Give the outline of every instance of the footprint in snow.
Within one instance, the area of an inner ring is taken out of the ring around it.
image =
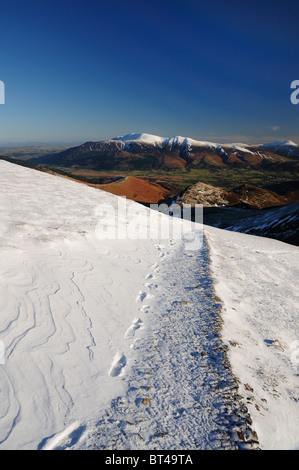
[[[150,289],[155,289],[159,286],[156,284],[150,283],[146,283],[145,286]]]
[[[115,355],[109,374],[110,376],[115,377],[119,376],[123,370],[123,369],[126,365],[127,361],[125,355],[119,352]]]
[[[86,426],[82,425],[78,422],[74,422],[62,431],[47,438],[44,438],[38,446],[38,450],[63,450],[71,447],[78,442],[86,430]]]
[[[128,329],[125,335],[125,338],[133,338],[135,334],[135,331],[140,328],[142,323],[143,323],[141,319],[135,319],[132,324]]]
[[[151,307],[149,305],[145,305],[145,304],[141,306],[140,310],[146,313],[148,313]]]
[[[159,250],[157,251],[162,251],[160,250],[164,249],[164,245],[155,245],[155,247]]]
[[[147,297],[147,293],[143,291],[140,291],[136,299],[136,302],[143,302],[146,297]]]

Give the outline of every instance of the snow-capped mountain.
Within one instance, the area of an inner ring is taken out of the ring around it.
[[[115,137],[111,140],[117,141],[126,142],[140,142],[149,144],[154,145],[163,145],[165,138],[160,136],[144,133],[131,133],[123,136]]]
[[[128,145],[133,143],[146,144],[154,145],[152,146],[162,148],[168,148],[172,149],[178,146],[183,150],[190,152],[194,149],[201,147],[206,148],[213,151],[217,150],[220,154],[222,153],[226,154],[224,148],[238,150],[245,152],[255,154],[250,149],[250,145],[241,143],[235,144],[236,143],[228,144],[222,144],[209,141],[201,141],[188,137],[179,136],[167,137],[163,137],[145,133],[133,133],[123,136],[116,137],[111,140],[124,142]]]
[[[288,140],[286,141],[278,141],[271,143],[264,144],[261,146],[262,148],[278,154],[288,158],[298,160],[299,158],[299,145],[298,145],[292,141]]]
[[[170,146],[172,148],[177,145],[188,146],[208,146],[215,147],[219,145],[211,142],[194,140],[188,137],[179,136],[167,137],[163,137],[145,133],[132,133],[124,136],[116,137],[111,140],[126,142],[137,142],[142,143],[149,144],[163,148],[166,146]]]
[[[115,137],[111,140],[131,143],[136,142],[154,145],[162,148],[170,144],[171,148],[178,145],[193,147],[206,147],[214,149],[218,147],[220,148],[224,147],[242,151],[243,152],[254,153],[251,149],[253,149],[257,147],[263,149],[268,149],[282,151],[288,150],[299,151],[299,145],[289,140],[285,141],[279,141],[258,145],[239,143],[224,144],[207,141],[201,141],[187,137],[179,136],[169,137],[165,137],[144,133],[131,133],[124,136]]]
[[[79,167],[97,170],[114,169],[112,170],[155,169],[195,168],[210,167],[225,168],[232,167],[249,167],[253,168],[270,166],[274,164],[287,163],[297,163],[265,146],[253,146],[239,143],[225,144],[202,141],[180,136],[168,137],[162,137],[145,133],[133,133],[97,142],[87,142],[79,146],[70,148],[62,152],[35,159],[34,162],[45,165],[67,167],[75,165]],[[292,156],[293,160],[297,158]]]
[[[144,133],[134,133],[96,142],[86,142],[81,145],[67,149],[62,152],[33,159],[35,163],[53,166],[69,167],[74,165],[78,167],[96,170],[104,170],[165,169],[215,167],[219,168],[238,167],[248,167],[255,168],[287,163],[295,165],[297,158],[295,154],[282,155],[290,145],[284,146],[256,146],[238,143],[226,144],[197,140],[181,136],[165,137]],[[297,148],[294,144],[293,150]]]

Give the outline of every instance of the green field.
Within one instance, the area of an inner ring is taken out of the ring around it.
[[[232,168],[226,169],[178,169],[166,171],[156,170],[141,171],[137,170],[127,172],[113,171],[109,171],[93,172],[91,176],[81,175],[73,175],[74,169],[66,168],[57,168],[58,171],[62,171],[69,175],[81,180],[94,184],[100,184],[105,180],[109,179],[113,180],[120,176],[132,176],[145,179],[151,182],[157,183],[169,190],[171,194],[176,194],[187,187],[195,183],[200,181],[226,190],[230,190],[244,184],[249,184],[260,187],[266,184],[277,183],[299,179],[299,173],[285,171],[242,169],[236,169]]]
[[[290,181],[299,180],[299,173],[295,167],[290,168],[281,166],[277,167],[273,166],[266,169],[240,168],[219,168],[211,167],[191,169],[185,168],[166,170],[160,170],[152,169],[148,170],[114,171],[108,170],[92,171],[78,167],[51,167],[47,165],[46,167],[66,176],[85,182],[93,184],[101,184],[114,181],[119,177],[130,176],[147,180],[150,182],[159,184],[169,191],[169,197],[177,194],[194,183],[201,182],[208,184],[227,190],[233,189],[243,184],[249,184],[255,186],[261,187],[265,185]],[[14,158],[8,157],[3,157],[19,164],[35,168],[36,164],[26,161],[26,158],[17,158],[14,154]],[[40,149],[34,149],[38,153]],[[25,149],[21,150],[26,153]]]

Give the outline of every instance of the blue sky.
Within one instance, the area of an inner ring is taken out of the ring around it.
[[[83,0],[11,0],[0,4],[0,78],[5,84],[5,104],[0,106],[0,145],[33,143],[70,144],[103,139],[134,132],[145,132],[165,136],[180,135],[214,141],[262,142],[291,139],[299,144],[299,105],[290,104],[291,82],[299,79],[299,56],[298,33],[299,2],[286,0],[275,2],[261,0],[247,3],[239,1],[163,0]]]

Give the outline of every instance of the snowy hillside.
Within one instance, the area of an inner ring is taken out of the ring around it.
[[[229,349],[229,357],[232,369],[240,381],[240,392],[245,398],[263,449],[299,449],[299,299],[297,286],[299,277],[299,249],[288,244],[275,240],[223,230],[211,227],[204,227],[211,249],[212,268],[214,275],[216,292],[223,302],[223,338]]]
[[[204,223],[219,228],[224,228],[228,230],[272,238],[294,245],[299,246],[299,202],[292,204],[288,204],[278,207],[261,210],[251,210],[239,208],[224,208],[222,207],[204,215]]]
[[[0,256],[0,449],[60,449],[123,448],[128,449],[257,448],[299,448],[298,430],[299,414],[299,378],[297,374],[299,328],[297,286],[299,270],[298,248],[273,240],[206,227],[202,244],[198,225],[196,250],[174,236],[163,240],[140,236],[149,225],[165,222],[167,216],[130,202],[130,212],[123,213],[123,199],[79,183],[0,161]],[[103,218],[103,207],[110,222],[118,209],[121,229],[129,229],[130,237],[109,238],[98,227]],[[183,224],[179,219],[172,219],[178,234]],[[137,208],[141,212],[137,223],[135,218]]]

